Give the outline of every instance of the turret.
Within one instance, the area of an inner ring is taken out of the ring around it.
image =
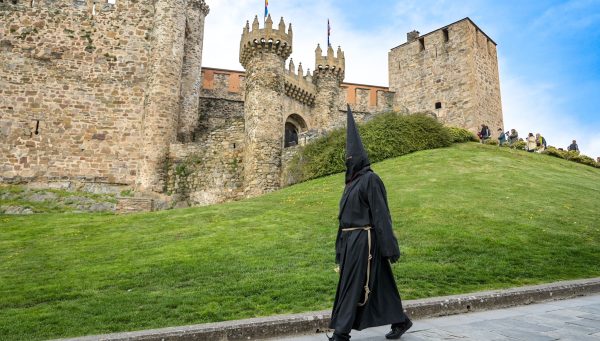
[[[313,82],[315,83],[317,92],[315,100],[315,106],[314,110],[315,124],[318,127],[330,127],[339,121],[338,112],[338,103],[340,92],[340,85],[344,78],[345,74],[345,57],[343,51],[338,47],[336,56],[332,47],[328,46],[326,55],[322,55],[322,48],[318,45],[315,51],[315,69],[313,75]]]
[[[248,21],[243,30],[240,46],[239,62],[247,69],[247,64],[251,58],[264,53],[271,53],[277,55],[285,61],[292,53],[292,28],[290,23],[287,34],[285,31],[285,24],[282,17],[279,24],[279,29],[273,29],[273,23],[270,14],[266,20],[264,29],[259,29],[259,23],[257,15],[253,20],[252,29],[251,31]]]
[[[246,195],[253,196],[280,188],[281,157],[284,139],[283,95],[285,96],[285,81],[286,77],[285,68],[285,62],[292,52],[292,30],[290,25],[286,33],[283,17],[279,22],[278,29],[273,29],[273,22],[269,15],[262,30],[259,25],[258,16],[254,19],[251,30],[248,21],[243,30],[240,45],[239,60],[246,70],[246,78],[244,110],[245,126],[245,139],[243,165],[244,169],[244,183]],[[293,71],[293,61],[290,64]]]

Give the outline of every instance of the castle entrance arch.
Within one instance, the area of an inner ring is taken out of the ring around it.
[[[292,114],[287,117],[284,128],[285,130],[284,139],[285,139],[284,143],[284,147],[294,146],[298,144],[298,137],[300,133],[307,131],[307,126],[305,121],[300,115],[296,114]]]

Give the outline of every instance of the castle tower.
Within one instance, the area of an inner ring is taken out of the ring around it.
[[[142,157],[138,174],[137,183],[138,187],[143,190],[151,190],[155,192],[162,192],[164,185],[163,169],[168,153],[170,143],[175,142],[176,138],[178,115],[180,104],[180,88],[184,50],[187,0],[172,0],[170,1],[157,1],[155,5],[154,24],[154,42],[146,95],[144,113],[142,120]]]
[[[338,112],[338,104],[340,93],[340,85],[344,78],[345,74],[345,57],[343,52],[339,46],[335,57],[334,52],[332,47],[328,45],[326,57],[322,55],[322,51],[319,44],[315,51],[315,67],[313,75],[313,80],[317,89],[314,111],[315,115],[315,127],[329,127],[335,124]]]
[[[178,136],[178,140],[182,142],[191,142],[194,138],[193,134],[197,127],[198,121],[199,93],[202,85],[201,76],[202,55],[205,18],[209,14],[209,9],[204,0],[188,0],[186,14],[187,25],[185,31],[185,41],[182,74],[180,103],[181,107],[179,115]]]
[[[499,128],[503,128],[503,124],[496,43],[467,17],[456,22],[420,36],[418,30],[407,33],[407,42],[392,49],[389,53],[389,89],[395,93],[394,106],[396,110],[407,110],[411,112],[433,112],[441,122],[447,125],[465,128],[475,132],[479,130],[482,123],[488,125],[493,133]]]
[[[270,16],[266,20],[264,29],[259,28],[258,17],[254,19],[251,30],[248,22],[244,28],[241,39],[239,61],[246,70],[246,78],[244,112],[245,123],[244,170],[244,183],[247,196],[254,196],[274,190],[280,187],[281,158],[284,138],[284,122],[283,107],[285,92],[285,61],[292,52],[292,41],[293,33],[290,25],[287,34],[285,30],[285,24],[282,17],[277,29],[273,29],[273,22]]]

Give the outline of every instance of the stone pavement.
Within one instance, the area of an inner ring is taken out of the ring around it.
[[[577,341],[600,341],[600,295],[594,295],[577,298],[489,311],[470,313],[427,319],[415,320],[412,328],[400,340],[405,341],[438,341],[445,340],[474,341],[512,341],[516,340],[531,341],[550,341],[554,340]],[[365,330],[352,332],[352,341],[366,341],[385,340],[384,336],[389,330],[389,325]],[[284,338],[280,337],[265,340],[307,341],[327,341],[324,333]]]

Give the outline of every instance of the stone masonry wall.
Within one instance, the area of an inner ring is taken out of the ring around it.
[[[218,128],[214,128],[202,135],[200,140],[195,143],[181,144],[172,144],[170,148],[167,193],[178,195],[180,200],[186,200],[191,205],[207,205],[240,198],[244,195],[243,180],[243,171],[242,162],[244,146],[244,123],[243,116],[227,119],[227,124]]]
[[[176,138],[178,119],[178,112],[180,108],[181,78],[183,66],[186,22],[185,9],[186,2],[182,0],[170,0],[168,1],[156,1],[155,6],[155,25],[153,47],[152,51],[147,93],[145,99],[144,116],[142,122],[142,151],[140,163],[140,169],[137,181],[138,188],[148,191],[162,192],[166,186],[165,181],[164,164],[168,156],[170,143],[175,142]]]
[[[195,0],[188,0],[187,4],[186,15],[185,40],[183,65],[182,67],[180,107],[178,125],[178,140],[182,142],[189,142],[194,140],[194,131],[197,127],[197,123],[199,95],[202,86],[201,75],[204,29],[205,18],[208,13],[208,7],[203,1]]]
[[[497,137],[497,129],[501,127],[504,132],[503,118],[500,91],[500,86],[496,44],[492,43],[481,31],[477,30],[474,34],[476,37],[476,46],[474,49],[474,63],[476,91],[475,111],[479,119],[472,123],[479,126],[484,123],[490,127],[491,133],[494,137]]]
[[[407,110],[411,112],[428,111],[434,113],[446,125],[462,127],[475,132],[482,123],[488,124],[492,130],[496,130],[502,121],[497,63],[495,45],[467,18],[441,29],[434,31],[392,49],[389,54],[389,76],[390,90],[396,93],[394,108],[398,110]],[[441,108],[436,108],[436,103],[441,104]],[[494,53],[487,53],[491,49]]]
[[[11,0],[0,3],[0,182],[61,179],[132,184],[136,178],[140,144],[140,126],[151,42],[152,23],[154,11],[151,1],[121,2],[116,6],[108,4],[97,4],[93,15],[90,1],[36,1],[32,8],[30,1],[20,1],[14,6]]]

